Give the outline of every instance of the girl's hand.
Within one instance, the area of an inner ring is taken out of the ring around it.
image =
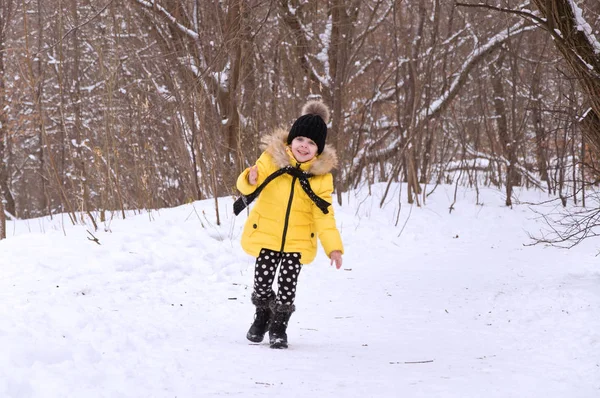
[[[339,269],[342,267],[342,255],[341,251],[337,250],[335,250],[330,253],[330,257],[331,261],[330,265],[332,265],[335,263],[336,268]]]
[[[251,167],[248,174],[248,181],[250,184],[251,185],[256,185],[258,177],[258,167],[255,165]]]

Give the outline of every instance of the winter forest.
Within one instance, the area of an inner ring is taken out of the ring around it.
[[[340,154],[340,166],[334,174],[338,204],[344,205],[341,193],[365,183],[405,181],[404,202],[426,205],[428,193],[441,183],[501,189],[510,207],[513,187],[535,188],[558,195],[564,203],[584,204],[589,188],[598,182],[598,156],[600,137],[600,3],[596,0],[335,0],[321,1],[299,0],[0,0],[0,207],[0,217],[23,219],[65,213],[77,224],[82,217],[95,224],[113,212],[170,207],[202,199],[236,195],[234,178],[258,157],[261,136],[277,127],[288,127],[307,98],[321,98],[332,110],[328,141]],[[221,211],[215,201],[217,224]]]

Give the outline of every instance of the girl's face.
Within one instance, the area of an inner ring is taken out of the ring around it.
[[[292,140],[291,145],[291,149],[293,154],[295,158],[299,163],[303,163],[308,161],[315,157],[318,150],[317,144],[312,140],[306,137],[298,136]]]

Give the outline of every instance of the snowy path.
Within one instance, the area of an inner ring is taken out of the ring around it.
[[[58,221],[39,220],[9,225],[10,238],[0,244],[0,397],[250,397],[273,396],[300,397],[600,397],[600,270],[592,244],[570,251],[525,246],[527,229],[536,227],[526,206],[503,209],[499,192],[488,191],[485,206],[477,206],[464,197],[451,216],[446,209],[450,202],[443,192],[433,195],[425,208],[413,210],[400,238],[392,202],[380,211],[377,197],[336,209],[346,248],[343,270],[336,271],[322,253],[301,272],[296,311],[289,324],[289,350],[270,350],[267,344],[253,345],[244,339],[253,314],[249,299],[253,260],[242,252],[237,241],[243,219],[226,219],[221,227],[210,225],[211,201],[111,222],[109,232],[95,232],[101,246],[89,241],[85,226],[63,228]],[[410,215],[405,203],[399,225]]]

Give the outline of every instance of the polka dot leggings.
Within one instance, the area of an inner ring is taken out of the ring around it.
[[[296,294],[296,286],[301,267],[300,261],[301,253],[282,253],[266,249],[262,249],[260,255],[256,258],[254,284],[254,293],[258,299],[267,300],[274,295],[272,288],[278,266],[281,264],[278,279],[278,290],[275,301],[277,305],[293,305]]]

